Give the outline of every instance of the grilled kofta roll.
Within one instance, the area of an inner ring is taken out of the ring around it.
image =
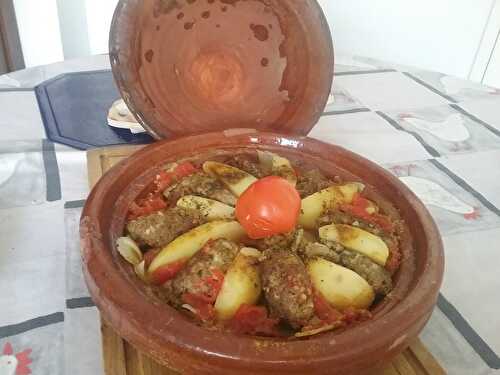
[[[303,251],[301,254],[304,258],[309,259],[320,257],[335,263],[338,264],[340,263],[340,256],[339,252],[331,247],[321,243],[313,242],[306,245]],[[342,251],[342,249],[339,250]]]
[[[311,242],[310,238],[311,234],[306,232],[301,228],[289,232],[275,235],[254,241],[253,245],[257,248],[262,251],[267,250],[274,250],[287,249],[300,254],[306,246]]]
[[[261,264],[261,277],[263,286],[263,290],[270,309],[273,316],[284,319],[289,322],[292,327],[296,328],[304,326],[312,318],[314,311],[312,285],[306,268],[301,259],[295,254],[289,251],[283,249],[279,250],[267,250],[264,254],[264,258]]]
[[[262,251],[267,250],[271,250],[290,249],[294,242],[296,234],[294,231],[287,233],[279,234],[268,237],[255,241],[255,245],[258,249]]]
[[[232,206],[236,205],[236,198],[232,193],[228,191],[220,181],[210,176],[203,172],[198,172],[184,178],[177,183],[166,189],[163,194],[170,204],[175,205],[178,199],[186,195],[198,195],[207,198],[213,199]]]
[[[310,195],[335,184],[335,182],[328,179],[317,169],[312,169],[298,175],[296,188],[302,199]]]
[[[340,259],[339,263],[343,266],[352,270],[365,279],[372,287],[375,293],[382,295],[387,295],[392,289],[392,281],[390,273],[383,267],[377,264],[364,255],[353,251],[345,250],[340,253]]]
[[[131,238],[141,245],[147,245],[154,248],[161,248],[169,243],[181,234],[203,223],[204,221],[202,215],[197,211],[178,207],[174,207],[169,209],[159,211],[149,215],[143,216],[131,221],[127,225],[127,230]]]
[[[172,301],[181,304],[186,302],[186,294],[204,299],[209,303],[214,303],[221,285],[225,274],[239,251],[239,246],[233,242],[225,239],[219,239],[208,243],[198,252],[194,255],[172,281],[170,286],[172,293]]]
[[[257,160],[253,158],[248,155],[237,155],[224,161],[227,164],[240,169],[254,176],[255,177],[260,178],[264,177],[269,174],[260,166]]]

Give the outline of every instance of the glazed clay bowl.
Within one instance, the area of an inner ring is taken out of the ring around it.
[[[123,337],[138,349],[162,364],[184,373],[205,374],[359,374],[386,363],[407,347],[422,329],[429,318],[436,302],[443,273],[443,248],[436,226],[420,200],[391,174],[367,160],[342,148],[305,137],[287,136],[244,129],[210,133],[169,141],[160,141],[146,147],[120,163],[104,175],[92,191],[83,210],[80,228],[84,275],[91,295],[105,320]],[[187,317],[156,298],[136,276],[131,268],[117,253],[114,242],[123,232],[127,207],[148,185],[163,164],[180,159],[220,153],[237,153],[256,149],[267,150],[281,154],[293,160],[299,159],[313,164],[326,173],[337,174],[349,179],[362,181],[380,194],[379,202],[391,202],[407,225],[402,240],[403,262],[395,277],[395,290],[375,308],[373,319],[340,332],[328,332],[300,340],[259,338],[209,330],[197,325]]]

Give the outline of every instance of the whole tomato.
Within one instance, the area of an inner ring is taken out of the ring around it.
[[[260,179],[248,187],[248,188],[237,200],[235,216],[243,227],[250,238],[257,239],[268,237],[277,234],[289,232],[295,228],[300,211],[301,201],[299,194],[293,185],[283,178],[275,176],[270,176]]]

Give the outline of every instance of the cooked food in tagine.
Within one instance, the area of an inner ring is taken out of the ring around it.
[[[153,184],[130,205],[123,236],[116,240],[117,250],[154,294],[207,328],[225,330],[240,334],[279,337],[306,337],[336,329],[347,329],[355,324],[370,319],[372,309],[392,292],[393,278],[401,263],[400,238],[402,223],[381,208],[382,204],[368,194],[365,185],[358,181],[346,181],[338,176],[327,176],[323,171],[300,162],[293,163],[283,156],[268,152],[258,151],[254,154],[220,155],[204,161],[182,161],[167,165],[157,174]]]

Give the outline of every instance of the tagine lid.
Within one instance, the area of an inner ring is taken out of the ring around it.
[[[122,96],[136,118],[155,138],[178,137],[198,133],[237,128],[248,128],[282,133],[306,135],[319,119],[330,92],[333,73],[333,50],[330,30],[320,7],[314,0],[121,0],[116,9],[110,32],[110,58],[114,77]]]

